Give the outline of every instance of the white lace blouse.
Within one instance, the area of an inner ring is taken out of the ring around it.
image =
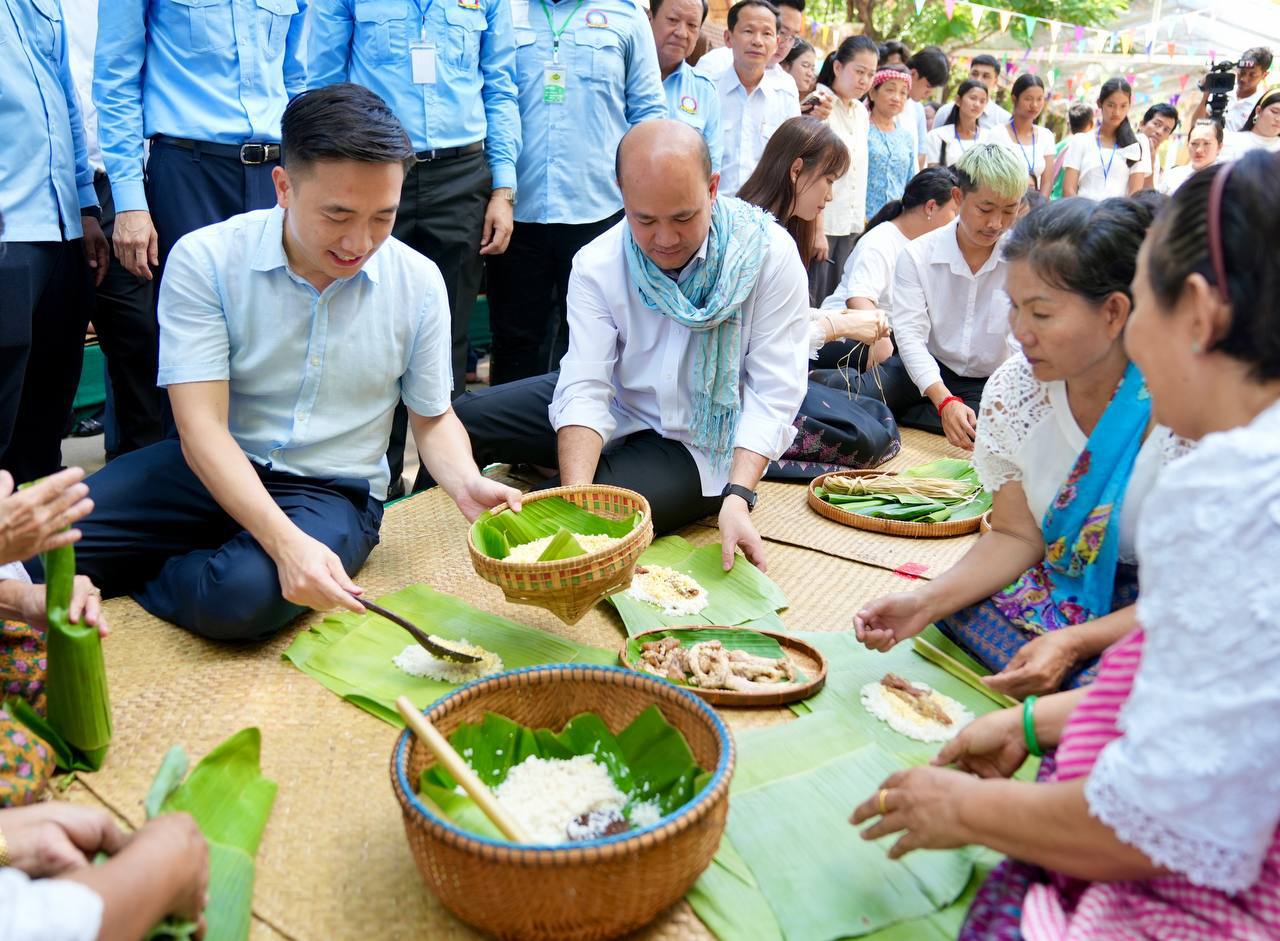
[[[1280,819],[1280,587],[1276,560],[1280,558],[1280,407],[1277,403],[1245,427],[1206,436],[1195,451],[1164,472],[1140,524],[1138,539],[1141,591],[1137,614],[1147,636],[1131,696],[1119,715],[1123,736],[1103,750],[1085,788],[1091,813],[1158,864],[1183,874],[1196,884],[1234,894],[1255,883]]]
[[[988,380],[983,394],[972,461],[983,486],[993,493],[1009,482],[1021,482],[1032,515],[1039,522],[1058,493],[1087,442],[1068,405],[1065,381],[1043,382],[1035,378],[1030,364],[1020,352],[1007,359]],[[1119,554],[1121,562],[1136,562],[1136,535],[1141,508],[1164,464],[1185,452],[1185,445],[1165,428],[1157,426],[1144,442],[1137,456],[1121,510]]]

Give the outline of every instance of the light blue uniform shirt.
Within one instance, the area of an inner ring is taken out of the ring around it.
[[[713,171],[719,173],[721,162],[722,137],[719,94],[714,83],[698,73],[687,62],[682,62],[663,82],[669,117],[687,124],[700,132],[706,142],[710,152]]]
[[[523,145],[517,168],[520,190],[513,218],[518,222],[580,224],[602,220],[623,208],[614,176],[614,161],[617,144],[630,127],[645,120],[666,117],[666,107],[651,29],[643,10],[632,0],[562,0],[556,2],[512,0]],[[552,16],[557,31],[564,26],[559,45],[559,62],[564,74],[564,101],[559,103],[544,102],[544,89],[553,60],[553,34],[546,15]]]
[[[64,241],[82,237],[80,209],[97,205],[82,122],[68,60],[68,43],[58,0],[0,0],[0,141],[0,210],[4,217],[4,242]]]
[[[355,276],[334,282],[322,293],[289,269],[282,239],[284,211],[278,207],[243,214],[183,236],[169,255],[159,297],[160,345],[158,383],[161,387],[205,381],[229,381],[229,430],[247,456],[260,466],[305,476],[368,479],[372,497],[384,499],[390,477],[385,456],[395,405],[402,399],[412,411],[430,418],[448,410],[452,388],[450,312],[443,279],[433,262],[390,237]]]
[[[520,123],[515,81],[515,53],[509,0],[312,0],[306,61],[309,88],[347,81],[367,86],[384,99],[404,124],[416,151],[449,148],[484,141],[494,187],[516,187],[516,162],[520,148]],[[414,84],[409,43],[425,40],[435,46],[435,83]]]
[[[301,45],[307,0],[101,0],[94,66],[94,99],[99,111],[99,138],[117,212],[148,209],[143,186],[143,141],[157,134],[223,144],[280,141],[280,121],[289,99],[306,88]]]

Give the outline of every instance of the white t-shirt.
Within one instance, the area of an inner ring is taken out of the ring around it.
[[[1225,134],[1223,148],[1218,162],[1229,162],[1240,158],[1250,151],[1256,149],[1262,149],[1272,153],[1280,151],[1280,136],[1273,138],[1264,138],[1251,131],[1230,131]]]
[[[994,100],[989,98],[988,102],[979,120],[979,126],[983,128],[996,127],[1008,123],[1012,115]],[[954,101],[945,103],[937,109],[932,125],[933,129],[938,129],[945,124],[955,106]]]
[[[1043,382],[1036,378],[1029,362],[1021,353],[1012,355],[990,377],[983,392],[972,461],[983,486],[993,493],[1009,482],[1021,482],[1032,517],[1041,522],[1089,440],[1071,413],[1065,381]],[[1122,562],[1136,562],[1136,539],[1141,509],[1163,466],[1190,450],[1188,444],[1160,425],[1148,435],[1137,455],[1121,510],[1118,553]]]
[[[1254,93],[1244,98],[1237,98],[1234,91],[1229,94],[1229,101],[1224,115],[1225,131],[1241,131],[1257,103],[1266,89],[1261,82]]]
[[[1126,148],[1111,148],[1101,147],[1097,131],[1072,135],[1064,153],[1063,169],[1074,169],[1079,172],[1078,195],[1100,200],[1112,197],[1128,196],[1129,178],[1133,176],[1144,176],[1150,173],[1149,164],[1144,160],[1141,145],[1136,142]],[[1134,160],[1133,166],[1128,166],[1127,160]]]
[[[980,127],[975,139],[957,138],[957,125],[945,125],[929,132],[925,144],[926,165],[940,164],[947,166],[955,166],[965,153],[983,140],[983,132]]]
[[[855,297],[870,300],[882,311],[889,311],[892,306],[893,277],[898,258],[910,241],[897,225],[890,221],[878,225],[859,238],[845,265],[839,285],[821,304],[823,310],[845,310],[847,299]]]
[[[1017,154],[1028,168],[1029,176],[1035,177],[1037,187],[1045,171],[1052,168],[1055,157],[1056,140],[1052,131],[1040,125],[1033,125],[1033,141],[1029,144],[1022,143],[1013,137],[1013,131],[1008,122],[1000,126],[987,128],[983,132],[982,141],[1002,146]]]
[[[1164,173],[1157,188],[1161,192],[1167,195],[1171,195],[1192,176],[1195,171],[1194,167],[1189,163],[1171,168]]]

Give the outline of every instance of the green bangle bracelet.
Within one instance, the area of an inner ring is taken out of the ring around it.
[[[1025,740],[1029,753],[1036,757],[1043,757],[1043,752],[1036,737],[1034,725],[1034,705],[1038,697],[1034,695],[1028,695],[1023,703],[1023,723]]]

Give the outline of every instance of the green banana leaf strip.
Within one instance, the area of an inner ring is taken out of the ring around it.
[[[682,734],[670,725],[657,707],[652,705],[615,736],[597,715],[586,712],[575,717],[558,733],[546,728],[533,729],[491,712],[480,723],[462,725],[449,736],[449,741],[491,789],[502,783],[512,768],[531,756],[560,760],[589,753],[605,766],[619,789],[631,797],[624,815],[634,803],[655,800],[665,816],[692,800],[711,777],[699,767]],[[419,793],[435,802],[456,825],[491,839],[504,839],[469,797],[456,792],[457,780],[436,764],[424,771],[419,780]]]
[[[758,629],[785,630],[775,613],[789,604],[780,587],[740,555],[729,573],[723,570],[720,543],[695,548],[679,536],[667,536],[654,541],[640,558],[639,564],[663,566],[688,574],[708,592],[709,605],[696,615],[674,616],[665,614],[660,607],[634,599],[621,592],[609,597],[609,601],[618,611],[630,636],[661,627],[685,625],[750,626]]]
[[[976,473],[971,462],[964,459],[945,458],[933,462],[908,469],[901,472],[904,476],[960,480],[971,480],[974,484],[978,483]]]
[[[635,512],[620,520],[614,520],[587,511],[559,497],[550,497],[528,503],[518,512],[506,509],[496,513],[487,510],[471,526],[477,546],[488,555],[495,558],[505,558],[510,546],[519,545],[555,534],[563,528],[580,535],[606,535],[619,538],[628,534],[641,523],[641,515]]]
[[[414,641],[405,631],[377,616],[345,612],[331,615],[297,636],[282,656],[332,692],[391,725],[404,727],[394,704],[397,697],[404,694],[421,709],[456,687],[451,683],[402,673],[391,660]],[[380,599],[380,603],[444,639],[470,641],[501,656],[506,669],[554,663],[617,665],[617,652],[575,643],[480,610],[425,585],[413,585]]]
[[[583,555],[587,552],[574,537],[574,534],[567,529],[562,527],[539,557],[537,561],[558,561]]]
[[[945,505],[939,502],[932,501],[922,505],[899,505],[895,507],[876,507],[863,510],[853,510],[861,515],[876,518],[901,521],[910,521],[917,520],[944,509]]]
[[[181,784],[189,769],[189,757],[181,745],[173,745],[166,754],[144,801],[144,807],[147,819],[152,819],[160,814],[164,803]]]

